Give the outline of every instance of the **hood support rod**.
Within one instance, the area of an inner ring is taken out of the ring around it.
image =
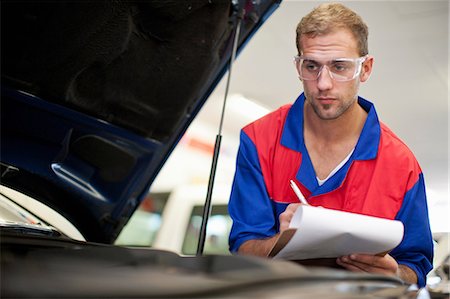
[[[206,237],[206,232],[207,224],[209,217],[211,213],[211,202],[216,171],[220,149],[222,137],[222,130],[224,117],[230,82],[232,70],[232,66],[235,60],[239,38],[240,32],[241,23],[244,15],[244,9],[240,9],[237,15],[237,22],[233,45],[230,62],[229,63],[229,68],[225,91],[224,99],[222,108],[220,121],[218,135],[217,133],[216,137],[213,156],[206,198],[204,206],[203,213],[202,221],[200,230],[197,251],[197,256],[201,256],[203,254]]]

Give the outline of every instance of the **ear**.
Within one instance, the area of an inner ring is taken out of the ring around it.
[[[374,59],[372,56],[368,56],[362,65],[362,67],[360,75],[360,82],[364,82],[368,80],[371,74],[373,65]]]

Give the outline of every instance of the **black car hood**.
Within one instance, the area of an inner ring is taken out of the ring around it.
[[[155,1],[3,1],[1,9],[2,63],[1,150],[2,183],[28,194],[54,208],[71,221],[89,241],[112,243],[144,197],[158,172],[183,134],[227,69],[230,59],[238,12],[244,11],[238,49],[244,45],[279,4],[280,0],[239,1],[187,0]]]

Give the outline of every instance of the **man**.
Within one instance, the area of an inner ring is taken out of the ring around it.
[[[246,126],[241,132],[241,139],[234,182],[229,205],[233,226],[230,235],[230,250],[237,253],[267,256],[280,232],[288,228],[290,220],[300,203],[289,185],[289,180],[294,180],[311,205],[403,221],[406,233],[400,245],[383,257],[371,255],[354,254],[337,258],[335,263],[351,271],[360,271],[397,276],[409,283],[416,283],[422,288],[426,283],[426,275],[432,268],[433,247],[429,223],[423,176],[420,167],[412,153],[400,139],[379,121],[373,104],[357,95],[360,83],[367,81],[371,73],[374,59],[368,53],[368,28],[358,15],[341,4],[322,4],[302,19],[297,28],[297,41],[298,54],[295,58],[295,63],[304,91],[292,105],[287,105]]]

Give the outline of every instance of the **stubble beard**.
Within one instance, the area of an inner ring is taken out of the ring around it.
[[[336,105],[327,104],[323,105],[323,104],[318,103],[318,101],[312,100],[310,103],[316,115],[322,120],[333,120],[338,118],[344,114],[352,105],[355,101],[356,100],[352,101],[345,102],[338,100],[339,102],[335,109],[332,107]]]

